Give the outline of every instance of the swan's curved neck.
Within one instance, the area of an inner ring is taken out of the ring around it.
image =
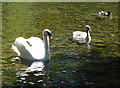
[[[90,33],[88,29],[87,32],[87,38],[90,38]]]
[[[49,36],[47,36],[47,35],[43,33],[44,44],[45,48],[45,58],[43,59],[49,60],[50,55],[49,48]]]

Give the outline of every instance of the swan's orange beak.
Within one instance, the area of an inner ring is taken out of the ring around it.
[[[49,39],[53,39],[53,37],[51,36],[49,36]]]

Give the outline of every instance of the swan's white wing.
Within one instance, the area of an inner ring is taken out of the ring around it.
[[[43,59],[45,55],[45,50],[43,41],[39,38],[35,37],[32,37],[28,39],[26,39],[22,37],[18,37],[17,39],[16,37],[15,43],[14,41],[15,47],[13,44],[12,48],[13,48],[15,52],[17,52],[20,57],[31,60],[38,59]]]
[[[73,40],[80,43],[85,43],[85,39],[87,35],[87,33],[86,32],[76,31],[74,32],[73,33]]]
[[[17,56],[20,56],[20,52],[19,51],[15,45],[12,45],[12,49],[19,55]]]
[[[30,52],[32,54],[33,58],[38,59],[43,59],[45,55],[45,49],[43,41],[39,38],[37,37],[29,37],[31,38],[27,39],[27,43],[28,41],[31,47]]]
[[[30,48],[31,48],[26,41],[27,40],[22,37],[18,37],[18,39],[17,37],[14,43],[15,44],[14,51],[16,46],[16,50],[19,51],[19,56],[22,58],[28,59],[32,59],[33,58],[30,52]]]
[[[87,34],[86,32],[76,31],[74,32],[73,33],[73,38],[77,39],[78,38],[86,38]]]

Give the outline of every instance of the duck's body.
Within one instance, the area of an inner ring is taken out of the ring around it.
[[[90,29],[90,26],[87,25],[86,27],[87,31],[86,32],[78,31],[73,32],[73,41],[80,43],[88,43],[86,44],[90,43],[91,39],[90,32],[89,33]]]
[[[31,37],[28,39],[24,39],[26,38],[20,37],[16,38],[15,43],[14,41],[14,45],[12,45],[12,49],[18,54],[18,56],[24,59],[31,60],[49,60],[50,55],[49,54],[49,36],[51,36],[50,32],[51,33],[48,29],[43,31],[43,36],[44,40],[43,42],[40,38],[36,37]],[[50,34],[47,34],[48,33]]]
[[[99,16],[106,16],[110,17],[112,13],[109,11],[108,12],[100,11],[99,14]]]

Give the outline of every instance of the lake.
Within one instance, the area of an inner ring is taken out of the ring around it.
[[[120,46],[118,30],[118,2],[3,2],[2,5],[2,61],[2,69],[0,73],[2,77],[2,88],[10,87],[21,86],[21,88],[25,88],[29,86],[50,87],[62,88],[65,87],[74,88],[72,87],[91,88],[95,88],[99,87],[106,88],[111,88],[109,87],[117,88],[119,84],[119,75],[118,70],[120,65],[120,61],[119,56],[120,58],[119,46]],[[51,58],[50,62],[27,62],[23,64],[21,60],[17,56],[17,55],[11,48],[12,45],[17,37],[22,37],[26,38],[33,37],[40,37],[42,40],[42,31],[45,29],[50,29],[53,36],[53,40],[50,40],[50,52]],[[90,32],[92,39],[89,47],[87,44],[77,44],[72,41],[72,31],[86,31],[85,28],[86,24],[90,26],[92,31]],[[98,16],[98,12],[102,10],[106,11],[110,10],[112,13],[112,18]]]

